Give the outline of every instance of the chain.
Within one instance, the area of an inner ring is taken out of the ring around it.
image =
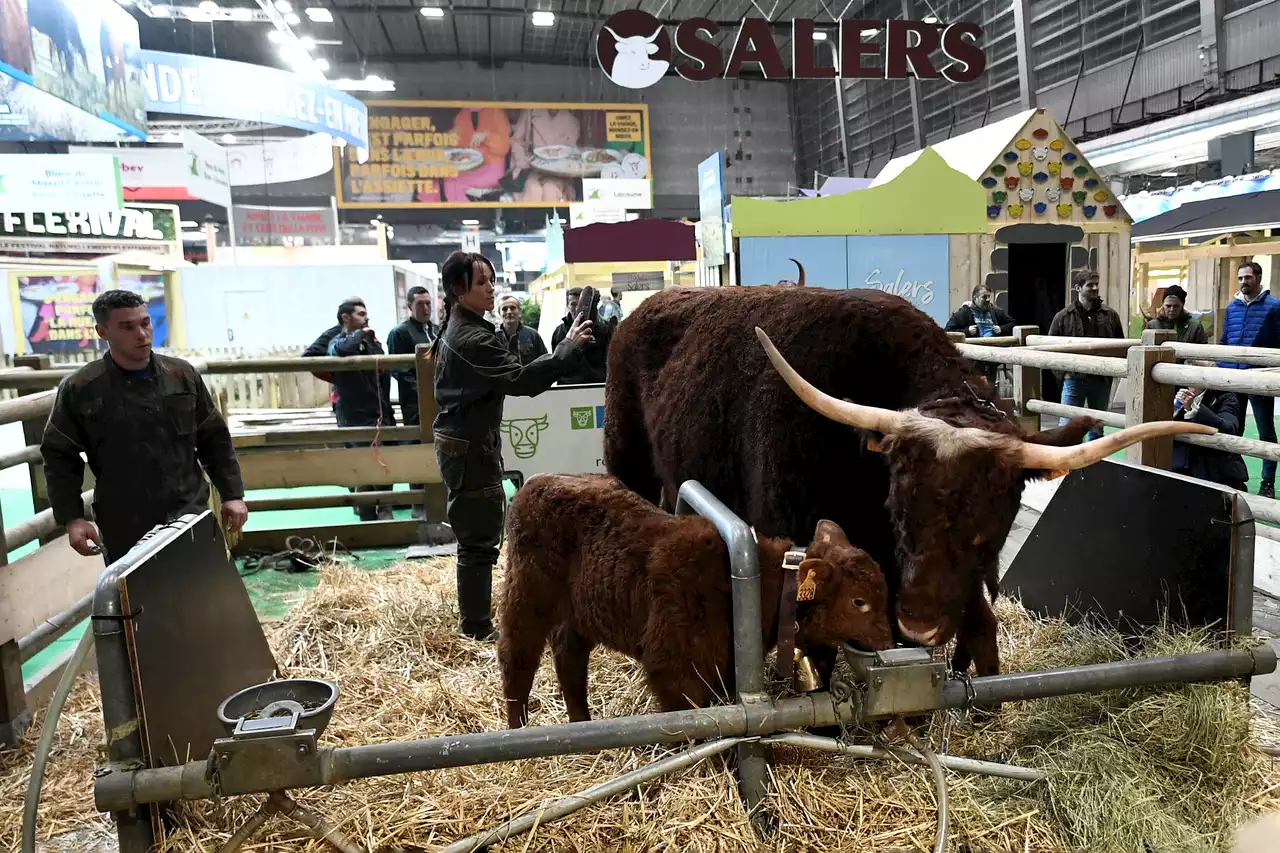
[[[230,829],[227,820],[227,813],[222,797],[222,792],[220,782],[220,775],[217,768],[217,751],[211,751],[206,772],[211,784],[213,792],[213,818],[217,825],[224,830]]]
[[[992,401],[983,397],[976,392],[966,379],[964,384],[976,403],[997,413],[1003,419],[1008,420],[1008,414]]]

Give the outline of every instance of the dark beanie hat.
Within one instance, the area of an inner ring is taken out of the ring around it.
[[[1166,298],[1172,296],[1178,298],[1181,302],[1185,303],[1187,297],[1187,293],[1183,288],[1178,285],[1172,285],[1164,289],[1164,295]]]

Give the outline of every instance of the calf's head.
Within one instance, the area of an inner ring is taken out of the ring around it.
[[[822,520],[817,525],[814,539],[796,572],[803,599],[811,589],[811,599],[801,601],[797,614],[798,638],[802,646],[820,645],[835,647],[845,640],[864,650],[873,651],[893,647],[893,638],[889,616],[888,591],[884,576],[878,564],[862,550],[851,545],[843,530],[832,521]]]
[[[927,410],[896,411],[865,406],[832,397],[812,386],[788,364],[759,327],[756,332],[776,370],[802,401],[821,415],[863,431],[870,447],[883,453],[891,478],[886,504],[894,527],[900,584],[894,610],[903,635],[923,645],[943,645],[954,636],[969,598],[985,584],[994,595],[997,557],[1015,517],[1025,481],[1038,477],[1051,478],[1094,463],[1136,442],[1176,434],[1212,434],[1217,431],[1194,423],[1169,421],[1133,426],[1084,445],[1078,443],[1086,428],[1084,421],[1030,436],[957,425],[929,414],[944,415],[953,422],[989,423],[990,411],[959,399]]]

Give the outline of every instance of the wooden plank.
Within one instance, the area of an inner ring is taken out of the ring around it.
[[[1041,352],[1024,347],[1000,348],[977,347],[967,344],[956,344],[957,348],[964,357],[979,361],[1029,366],[1040,368],[1114,377],[1126,376],[1127,368],[1125,359],[1099,356]]]
[[[68,537],[64,535],[0,569],[0,642],[21,639],[44,622],[68,609],[96,586],[98,576],[105,568],[102,556],[82,557],[71,548]]]
[[[1241,242],[1171,249],[1145,249],[1142,244],[1135,245],[1135,252],[1140,262],[1155,266],[1176,266],[1200,259],[1251,258],[1257,255],[1268,255],[1280,253],[1280,240],[1272,239],[1250,243]]]
[[[377,438],[380,443],[415,440],[419,439],[419,427],[385,427],[380,429],[375,427],[317,428],[284,430],[273,429],[257,432],[233,434],[233,445],[237,448],[278,447],[308,444],[324,444],[348,442],[370,442]]]
[[[402,520],[363,522],[341,525],[329,525],[301,528],[289,528],[246,531],[234,551],[237,555],[253,550],[264,550],[277,551],[284,550],[286,539],[299,536],[311,537],[326,550],[331,549],[334,539],[349,549],[392,547],[419,544],[419,535],[423,526],[420,521]]]
[[[251,499],[246,501],[250,513],[258,512],[374,505],[396,506],[422,503],[424,499],[423,492],[419,490],[400,491],[385,490],[381,491],[354,492],[332,495],[304,496],[260,499]]]
[[[354,487],[364,485],[390,486],[399,483],[440,483],[441,479],[432,445],[419,444],[388,447],[268,451],[240,454],[239,461],[246,489],[289,488],[303,486],[330,485]]]

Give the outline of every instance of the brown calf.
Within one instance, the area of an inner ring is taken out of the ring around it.
[[[571,722],[590,719],[587,698],[588,657],[597,644],[614,649],[642,662],[650,688],[665,711],[707,706],[714,695],[733,695],[730,569],[727,549],[712,522],[697,516],[678,517],[667,514],[608,475],[539,475],[524,483],[508,513],[507,577],[498,650],[510,728],[527,723],[529,692],[545,645],[550,635],[556,673]],[[887,587],[881,569],[861,550],[852,546],[837,524],[820,520],[814,539],[797,571],[797,581],[816,583],[812,600],[798,602],[796,646],[833,648],[846,639],[872,651],[892,646]],[[758,543],[761,580],[762,629],[766,650],[775,646],[787,540],[761,538]]]

